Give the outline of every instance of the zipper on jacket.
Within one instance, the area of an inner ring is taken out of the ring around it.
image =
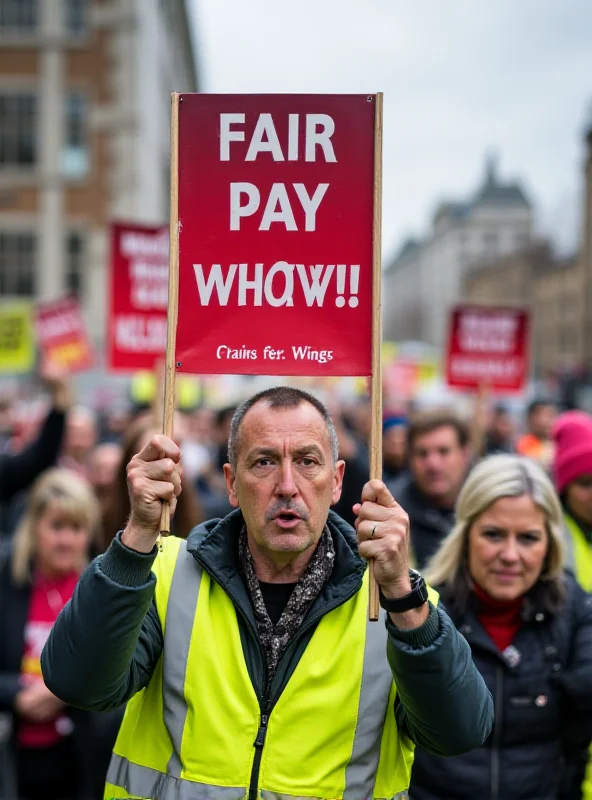
[[[260,701],[260,723],[254,743],[255,753],[249,786],[248,800],[258,800],[258,785],[262,755],[267,733],[270,714],[275,704],[271,697],[271,683],[268,679],[266,666],[264,666],[265,671],[264,690],[263,696]],[[306,621],[297,632],[281,657],[278,667],[293,649],[300,638],[329,612],[349,601],[361,589],[361,582],[353,588],[342,598],[329,604]],[[224,585],[220,584],[232,601],[235,608],[243,619],[251,633],[257,645],[264,665],[265,665],[265,655],[257,632],[244,610]],[[195,552],[191,553],[203,570],[204,569],[218,582],[216,578],[208,569]]]
[[[270,697],[271,683],[266,679],[266,686],[264,696],[260,706],[260,723],[254,743],[255,752],[251,774],[249,789],[248,800],[257,800],[258,796],[258,787],[260,770],[262,755],[268,728],[270,709]]]
[[[498,665],[496,672],[496,692],[494,709],[495,713],[494,727],[492,737],[491,757],[492,761],[491,766],[491,800],[499,800],[500,764],[500,756],[499,751],[501,738],[503,717],[503,665]]]
[[[265,744],[270,714],[275,704],[271,702],[271,684],[266,675],[264,696],[260,704],[260,723],[254,744],[255,752],[249,787],[248,800],[258,800],[258,787],[260,770],[263,748]],[[343,604],[351,599],[360,588],[359,586],[338,603],[325,609],[305,622],[298,631],[290,644],[283,654],[280,663],[287,655],[290,649],[307,630],[314,625],[333,608]]]

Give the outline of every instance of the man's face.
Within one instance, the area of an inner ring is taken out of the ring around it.
[[[400,466],[404,465],[406,460],[407,440],[406,428],[402,425],[389,427],[383,434],[383,459],[386,465]]]
[[[557,415],[556,409],[552,404],[539,406],[532,414],[529,421],[529,426],[532,434],[538,438],[544,440],[550,439],[553,425]]]
[[[120,446],[116,444],[105,444],[95,448],[91,458],[91,473],[90,478],[95,490],[101,492],[111,487],[116,478],[122,456],[122,450]]]
[[[318,411],[306,401],[290,409],[273,409],[263,401],[250,408],[242,422],[239,435],[236,470],[226,463],[224,470],[231,504],[242,509],[250,541],[260,550],[271,553],[295,556],[315,547],[322,534],[330,506],[340,499],[344,465],[342,460],[334,466],[327,427]]]
[[[592,475],[585,474],[580,476],[569,484],[566,489],[567,497],[567,503],[569,508],[577,518],[588,525],[592,525]]]
[[[411,470],[416,483],[421,492],[437,503],[452,505],[455,501],[465,476],[468,465],[469,453],[468,448],[461,447],[456,430],[450,426],[444,426],[416,437],[411,449],[410,460]]]
[[[499,412],[494,415],[492,426],[492,431],[499,441],[511,441],[513,438],[515,433],[513,420],[509,413],[505,412]]]
[[[81,414],[74,413],[67,419],[65,449],[67,453],[76,459],[82,459],[86,458],[96,443],[97,435],[95,424],[91,417]]]

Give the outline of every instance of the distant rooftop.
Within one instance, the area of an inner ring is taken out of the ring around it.
[[[405,240],[398,253],[396,259],[398,261],[404,258],[408,255],[413,252],[421,245],[421,241],[411,237],[410,237]]]
[[[457,222],[470,217],[475,209],[485,206],[503,208],[515,207],[531,208],[531,204],[520,183],[516,182],[503,182],[498,176],[498,158],[490,153],[485,160],[485,174],[481,185],[470,200],[466,202],[452,201],[444,201],[439,204],[434,214],[432,222],[434,226],[441,220],[446,218]],[[423,245],[423,240],[410,237],[404,241],[394,261],[388,266],[388,271],[398,268],[402,260],[415,250]]]
[[[498,179],[497,168],[497,159],[494,155],[489,155],[486,160],[486,166],[485,179],[481,187],[477,192],[470,206],[474,207],[478,205],[520,205],[530,208],[531,206],[521,186],[517,183],[503,183]]]

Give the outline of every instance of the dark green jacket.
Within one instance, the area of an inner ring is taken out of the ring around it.
[[[127,549],[117,536],[105,555],[95,559],[81,578],[73,598],[60,615],[42,654],[42,669],[48,688],[68,704],[86,709],[107,710],[123,704],[147,684],[163,649],[163,635],[154,603],[155,576],[150,572],[156,553],[145,555]],[[472,661],[470,649],[442,609],[431,607],[428,619],[422,627],[413,631],[398,631],[388,619],[388,658],[399,693],[395,711],[400,729],[406,731],[413,741],[434,754],[455,755],[480,746],[489,735],[494,717],[491,697]],[[235,604],[246,664],[255,690],[261,703],[265,673],[263,655],[256,633],[254,613],[239,567],[238,534],[244,522],[240,510],[219,521],[205,523],[194,530],[188,538],[188,549],[204,569],[225,589]],[[271,708],[286,684],[322,616],[343,603],[360,590],[366,564],[358,555],[355,531],[331,511],[328,524],[336,549],[334,570],[281,659],[271,687]]]

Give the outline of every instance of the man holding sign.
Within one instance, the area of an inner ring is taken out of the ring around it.
[[[419,575],[408,570],[408,517],[381,481],[369,481],[356,508],[356,532],[329,510],[339,498],[344,466],[337,458],[337,441],[330,417],[317,399],[299,390],[279,387],[256,395],[238,409],[232,423],[225,474],[230,502],[237,508],[228,517],[198,526],[185,542],[169,537],[157,548],[162,500],[174,502],[181,490],[180,449],[169,438],[157,435],[127,467],[132,510],[128,526],[82,577],[74,598],[58,620],[42,657],[44,676],[49,688],[66,702],[87,708],[110,709],[129,701],[108,776],[106,797],[185,798],[385,798],[406,797],[415,742],[434,754],[454,755],[480,745],[490,732],[493,714],[491,699],[471,659],[470,650]],[[372,558],[386,616],[386,626],[368,621],[368,558]]]
[[[492,701],[471,660],[470,651],[418,574],[408,571],[408,518],[378,478],[367,483],[356,507],[356,531],[329,510],[341,495],[344,464],[338,460],[336,434],[326,409],[313,397],[295,389],[279,388],[255,396],[237,410],[230,429],[228,462],[223,469],[233,513],[194,529],[186,542],[166,537],[159,553],[156,542],[181,490],[180,453],[170,435],[155,437],[128,465],[131,517],[125,530],[83,576],[73,602],[58,621],[43,656],[44,675],[52,691],[75,705],[104,709],[129,701],[108,776],[107,797],[256,799],[291,798],[403,798],[408,788],[414,741],[433,753],[452,755],[481,745],[492,727]],[[171,434],[174,369],[203,373],[372,376],[374,424],[380,433],[380,252],[378,188],[381,97],[372,95],[335,97],[173,95],[171,241],[164,433]],[[388,626],[368,622],[376,595],[365,559],[372,559]],[[372,476],[377,478],[378,449],[372,446]]]

